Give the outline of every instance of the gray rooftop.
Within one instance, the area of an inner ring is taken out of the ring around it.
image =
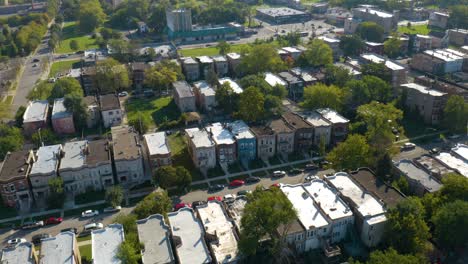
[[[226,57],[221,55],[217,55],[219,56],[213,56],[212,58],[214,62],[227,62]]]
[[[170,154],[170,151],[169,146],[167,143],[165,132],[158,132],[154,133],[151,133],[143,135],[144,138],[148,149],[149,155],[163,155]]]
[[[63,232],[53,237],[42,240],[41,245],[40,264],[73,264],[77,263],[74,257],[74,250],[76,241],[74,233],[70,232]]]
[[[34,247],[30,242],[25,242],[14,246],[16,247],[5,248],[2,250],[0,259],[0,263],[5,264],[34,264],[36,263],[33,257],[33,253]]]
[[[280,72],[278,75],[284,80],[289,83],[299,83],[302,81],[297,77],[288,72]]]
[[[340,115],[338,112],[332,109],[326,108],[322,109],[317,109],[317,112],[321,114],[323,118],[327,120],[333,124],[338,123],[349,123],[349,120]]]
[[[31,170],[30,174],[47,174],[56,173],[57,167],[59,161],[58,157],[62,148],[61,144],[56,144],[58,145],[44,146],[40,147],[36,153],[37,159],[34,163]]]
[[[190,138],[193,143],[197,148],[206,147],[214,147],[215,145],[214,141],[211,138],[206,130],[201,130],[198,128],[191,128],[185,130],[187,134]]]
[[[144,249],[142,253],[142,260],[143,264],[166,263],[173,263],[175,260],[173,252],[169,235],[170,235],[170,230],[169,226],[165,222],[163,216],[159,214],[155,214],[150,216],[147,218],[139,220],[137,222],[139,241],[144,244]]]
[[[418,182],[429,192],[434,192],[439,190],[443,185],[425,171],[419,168],[413,163],[409,160],[405,159],[395,163],[395,166],[404,174],[409,178]]]
[[[64,98],[57,98],[59,99],[55,99],[53,107],[52,115],[52,119],[55,119],[64,118],[70,117],[74,114],[71,112],[67,111],[67,110],[64,104]]]
[[[189,84],[185,81],[177,81],[172,84],[176,92],[180,98],[191,97],[195,96],[194,95],[192,89]]]
[[[47,99],[42,101],[35,101],[29,102],[29,104],[23,116],[23,123],[31,122],[44,121],[47,119],[48,108],[49,106]]]
[[[306,13],[301,11],[290,8],[284,7],[280,7],[278,8],[258,8],[257,11],[274,17],[286,16],[297,15],[305,15]]]
[[[91,235],[92,249],[92,255],[93,263],[100,264],[116,264],[123,263],[116,256],[120,245],[124,240],[124,232],[122,224],[112,224],[102,229],[92,231]]]
[[[236,121],[229,123],[228,125],[236,139],[255,139],[255,137],[252,132],[251,132],[249,127],[244,121],[240,120],[236,120]]]
[[[60,165],[60,170],[69,169],[74,169],[83,167],[85,164],[85,159],[86,157],[85,152],[87,144],[87,140],[82,140],[84,141],[66,142],[63,148],[64,155],[61,160]]]
[[[301,116],[306,119],[306,121],[315,127],[328,127],[332,125],[322,117],[322,115],[317,112],[313,111],[309,112],[307,112],[297,113]]]

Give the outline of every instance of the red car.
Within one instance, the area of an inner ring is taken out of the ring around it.
[[[212,197],[208,197],[207,201],[212,201],[216,200],[221,202],[222,201],[222,197],[220,196],[210,196]]]
[[[245,181],[241,180],[234,180],[230,182],[229,186],[232,187],[237,187],[241,186],[245,184]]]
[[[63,220],[63,218],[61,217],[51,217],[49,218],[44,221],[45,225],[58,224],[60,224]]]
[[[179,203],[174,206],[174,210],[176,211],[182,208],[187,207],[191,208],[192,206],[190,204],[186,203]]]
[[[271,185],[270,188],[279,188],[280,186],[280,184],[279,183],[275,183]]]

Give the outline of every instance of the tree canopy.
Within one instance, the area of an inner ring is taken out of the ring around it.
[[[346,140],[335,147],[327,156],[327,160],[331,162],[334,169],[339,170],[354,170],[360,167],[367,167],[371,158],[370,154],[370,148],[364,136],[355,134],[350,134]]]
[[[441,207],[433,217],[432,221],[435,227],[435,237],[441,246],[445,248],[453,249],[457,247],[463,247],[468,241],[468,230],[466,226],[468,223],[468,201],[456,200],[446,204]]]
[[[64,105],[67,110],[68,111],[73,113],[73,116],[74,122],[77,128],[85,128],[87,124],[88,114],[88,107],[83,99],[83,97],[79,95],[75,94],[66,94],[64,100]]]
[[[163,88],[168,89],[171,83],[178,80],[178,73],[173,65],[166,65],[161,63],[157,63],[157,64],[150,68],[145,71],[144,85],[152,89],[157,89],[160,93]]]
[[[167,193],[168,192],[164,190],[160,190],[150,194],[137,204],[133,212],[137,215],[138,219],[145,218],[153,214],[161,214],[165,216],[171,211],[172,207],[172,203]]]
[[[241,62],[238,68],[244,74],[253,74],[267,72],[277,72],[286,69],[286,65],[281,59],[276,50],[274,46],[270,44],[261,44],[252,46],[242,57]]]
[[[47,198],[47,203],[49,208],[62,208],[65,201],[65,194],[63,186],[63,179],[60,177],[54,177],[56,178],[52,178],[48,181],[49,191],[50,189],[49,195]]]
[[[257,121],[263,117],[265,112],[264,109],[265,98],[258,88],[254,87],[249,87],[243,91],[240,95],[239,104],[239,109],[236,115],[241,119],[247,122],[253,122]]]
[[[468,116],[468,103],[465,102],[463,97],[457,95],[453,95],[449,97],[449,98],[444,109],[444,113],[443,122],[444,126],[449,129],[453,133],[461,133],[465,134],[467,130]]]
[[[343,67],[336,66],[332,64],[330,64],[326,66],[325,71],[325,83],[328,85],[335,85],[339,87],[343,87],[345,86],[347,82],[352,81],[353,77],[348,69]]]
[[[103,10],[99,1],[97,0],[84,0],[80,1],[78,17],[78,23],[80,31],[86,33],[90,33],[103,24],[106,18],[106,15]]]
[[[127,89],[131,84],[128,72],[125,66],[120,63],[114,59],[109,58],[105,60],[97,62],[96,69],[95,82],[101,93],[101,94],[110,93]]]
[[[406,255],[399,254],[394,248],[390,248],[384,251],[376,250],[371,252],[369,259],[364,263],[369,264],[396,264],[394,263],[403,264],[418,264],[426,262],[422,257],[416,256],[410,254]],[[356,261],[351,261],[350,264],[359,264],[362,262]]]
[[[139,110],[137,113],[128,119],[128,124],[133,127],[142,135],[146,133],[151,125],[152,125],[152,121],[150,117],[147,115],[142,114]]]
[[[343,51],[344,56],[356,56],[360,54],[361,50],[363,50],[363,49],[365,45],[364,41],[357,35],[345,35],[340,38],[340,42],[339,46]]]
[[[324,84],[319,83],[314,85],[308,86],[304,88],[304,92],[302,106],[309,109],[326,108],[331,108],[338,111],[342,110],[345,95],[343,90],[334,85],[328,86]]]
[[[357,34],[363,39],[373,42],[381,42],[383,38],[384,32],[384,31],[383,27],[374,22],[365,21],[365,22],[360,23],[356,31],[356,35]]]
[[[228,82],[225,82],[222,84],[216,89],[215,94],[216,101],[218,105],[226,114],[230,114],[238,110],[239,96],[237,93],[235,93]]]
[[[401,48],[402,42],[398,36],[399,35],[393,34],[391,38],[390,38],[384,42],[384,53],[390,58],[395,58],[399,56],[402,52]]]
[[[0,160],[3,160],[5,156],[8,152],[11,152],[16,151],[22,149],[24,141],[21,131],[19,128],[10,126],[5,124],[0,124]]]
[[[307,49],[301,56],[300,60],[305,64],[309,66],[316,67],[324,66],[333,63],[333,52],[331,48],[322,40],[314,39],[307,45]]]
[[[105,195],[106,200],[112,207],[120,206],[122,202],[124,197],[123,190],[121,186],[115,185],[117,186],[113,186],[107,189]]]
[[[176,187],[182,189],[189,187],[192,181],[192,177],[188,170],[181,166],[174,167],[172,166],[162,166],[155,170],[154,176],[154,180],[158,183],[160,187],[167,189],[167,188]]]

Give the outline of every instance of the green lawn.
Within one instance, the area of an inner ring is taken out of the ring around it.
[[[15,209],[13,208],[8,207],[4,206],[4,204],[2,200],[0,198],[0,219],[15,217],[17,216],[17,213]]]
[[[52,64],[50,70],[49,77],[54,77],[56,74],[61,72],[70,70],[70,69],[79,67],[80,66],[75,64],[79,64],[80,60],[70,60],[68,61],[62,61],[56,62]]]
[[[105,191],[92,191],[88,192],[75,196],[75,204],[84,204],[96,201],[103,200],[104,200],[105,196]]]
[[[56,49],[55,53],[71,53],[75,51],[70,48],[70,42],[75,39],[78,43],[79,50],[84,50],[98,48],[99,46],[95,44],[95,40],[89,35],[85,35],[80,33],[78,28],[76,22],[67,22],[64,26],[62,32],[62,39],[59,46]]]
[[[220,165],[217,165],[216,167],[209,170],[207,174],[208,178],[213,178],[225,175],[225,174]]]
[[[185,140],[184,136],[178,132],[168,136],[169,145],[171,149],[173,164],[175,166],[181,166],[187,169],[191,173],[192,177],[192,181],[196,181],[204,179],[199,170],[195,168],[195,167],[189,154],[187,144]]]
[[[430,27],[429,29],[428,25],[412,25],[411,27],[407,27],[406,25],[404,26],[399,26],[398,28],[398,32],[402,33],[411,34],[415,34],[428,35],[430,31]]]
[[[218,49],[214,46],[210,47],[200,48],[189,49],[185,49],[179,50],[180,55],[184,56],[193,57],[205,55],[207,56],[211,56],[218,55],[219,53]],[[229,52],[237,52],[239,53],[242,49],[243,48],[248,46],[248,44],[233,44],[235,45],[231,45],[231,51]]]
[[[92,245],[90,244],[82,246],[79,247],[80,254],[82,258],[82,259],[91,260],[92,260]]]
[[[241,165],[237,162],[236,163],[230,164],[228,167],[228,171],[231,173],[237,173],[242,171],[242,169]]]
[[[77,238],[77,242],[88,241],[86,240],[91,240],[91,235],[88,235],[84,236],[78,236]]]
[[[7,97],[5,101],[5,103],[9,105],[12,104],[13,100],[14,97],[11,95],[7,96]]]
[[[180,118],[181,114],[174,101],[171,97],[162,97],[154,99],[131,99],[127,101],[126,106],[128,120],[135,116],[140,112],[144,115],[149,116],[153,121],[156,126],[161,125],[163,122],[177,120]]]

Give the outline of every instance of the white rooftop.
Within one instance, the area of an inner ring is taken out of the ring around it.
[[[196,209],[207,233],[212,234],[216,234],[219,242],[215,242],[211,243],[211,248],[216,259],[217,263],[225,263],[234,262],[238,257],[238,243],[234,231],[233,224],[229,219],[220,201],[209,201],[207,204],[199,206]]]
[[[43,239],[41,243],[40,258],[40,264],[52,264],[50,263],[59,264],[73,264],[77,263],[74,258],[74,250],[76,241],[74,233],[70,232],[63,232],[58,234],[54,237]]]
[[[0,263],[5,264],[34,264],[36,263],[34,259],[32,257],[32,253],[34,246],[29,242],[24,242],[13,247],[5,248],[2,251],[0,255]]]
[[[451,151],[463,158],[464,160],[468,162],[468,146],[463,144],[457,144]]]
[[[409,160],[400,160],[399,162],[395,163],[395,166],[403,173],[409,178],[414,180],[418,182],[423,186],[424,186],[427,191],[432,192],[438,191],[442,186],[442,184],[438,182],[438,181],[425,171],[421,169],[416,166]]]
[[[149,155],[166,155],[171,153],[168,143],[166,139],[166,135],[165,132],[155,132],[157,133],[152,133],[146,134],[143,136],[146,143],[148,149]]]
[[[198,62],[194,59],[190,57],[184,57],[180,59],[182,60],[184,64],[198,64]]]
[[[284,47],[281,49],[289,53],[301,53],[302,51],[294,47]]]
[[[377,10],[368,8],[355,8],[361,11],[362,12],[366,12],[375,15],[379,17],[385,18],[389,18],[393,17],[393,14],[392,14]]]
[[[205,81],[198,81],[193,84],[200,92],[202,94],[205,96],[215,96],[215,91],[212,86],[211,86]]]
[[[343,172],[339,172],[327,177],[328,181],[343,195],[347,197],[353,201],[356,205],[356,208],[365,218],[384,214],[386,211],[382,202],[378,200],[368,192],[364,190],[355,182],[351,178],[347,173]]]
[[[328,108],[324,108],[322,109],[317,109],[316,111],[321,114],[323,118],[334,124],[337,123],[347,123],[350,121],[339,114],[339,113],[334,110]]]
[[[442,96],[446,95],[446,93],[438,91],[422,85],[414,83],[406,83],[408,84],[403,84],[400,86],[404,87],[417,90],[421,93],[426,94],[433,96]]]
[[[60,165],[60,169],[68,169],[81,168],[85,163],[86,158],[85,151],[87,144],[87,140],[82,140],[84,141],[66,142],[63,148],[64,155],[61,160]]]
[[[29,104],[23,116],[23,123],[32,122],[43,121],[47,119],[48,108],[49,106],[47,99],[42,101],[35,101],[29,102]]]
[[[217,145],[228,144],[233,144],[235,143],[234,136],[228,129],[228,128],[223,126],[221,123],[217,122],[217,123],[210,124],[212,125],[206,127],[206,130],[210,133],[211,131],[212,137],[212,138]]]
[[[305,228],[307,230],[324,227],[330,224],[329,223],[326,218],[317,207],[311,197],[302,186],[301,184],[295,185],[287,185],[281,184],[280,187],[282,192],[285,194],[292,204],[297,212],[298,218],[299,220]]]
[[[122,262],[116,256],[120,245],[124,240],[124,230],[122,224],[111,224],[103,229],[96,230],[92,231],[91,235],[92,251],[92,255],[93,263],[100,264],[118,264]]]
[[[255,138],[254,134],[251,132],[249,127],[244,121],[240,120],[236,120],[236,121],[229,123],[229,125],[228,125],[231,129],[232,133],[235,137],[237,139],[250,139]]]
[[[219,55],[215,56],[213,56],[212,59],[216,62],[225,62],[227,61],[225,56]]]
[[[211,263],[212,260],[208,249],[204,239],[204,229],[202,225],[195,215],[192,209],[188,208],[183,208],[179,210],[180,211],[168,213],[168,217],[170,224],[173,237],[177,237],[180,238],[181,245],[175,247],[181,264],[204,263]]]
[[[214,147],[215,145],[214,141],[211,138],[206,130],[201,130],[198,128],[192,128],[188,129],[185,129],[185,130],[187,134],[191,139],[196,148],[207,147]]]
[[[241,57],[239,53],[230,53],[226,54],[227,57],[231,59],[238,60],[236,59],[240,59],[240,57]]]
[[[172,249],[170,237],[170,230],[169,226],[165,222],[163,216],[159,214],[155,214],[143,219],[137,221],[138,234],[139,240],[144,245],[144,249],[142,251],[142,260],[143,264],[168,263],[175,263],[175,258]]]
[[[460,158],[455,156],[450,153],[443,152],[438,155],[434,157],[448,167],[459,172],[462,176],[468,177],[468,162]]]
[[[64,104],[64,98],[57,98],[59,99],[55,99],[54,102],[51,119],[55,119],[69,117],[73,115],[72,112],[67,111],[67,110]]]
[[[266,73],[265,74],[265,80],[269,85],[273,87],[277,85],[279,85],[286,86],[287,84],[286,82],[276,75],[272,73],[268,72]]]
[[[325,36],[319,36],[318,39],[325,41],[323,42],[332,43],[339,43],[340,41],[341,40]]]
[[[208,56],[200,56],[196,58],[201,62],[199,63],[213,63],[213,59]]]
[[[460,52],[456,51],[452,49],[438,49],[434,50],[428,50],[424,51],[424,53],[430,56],[437,58],[446,62],[449,62],[463,60],[464,58],[464,54]]]
[[[298,114],[305,118],[308,123],[315,127],[323,127],[327,126],[328,127],[332,125],[326,121],[322,116],[322,115],[317,112],[313,111],[309,112],[303,113],[300,113]]]
[[[223,78],[219,79],[219,83],[222,84],[227,83],[225,82],[229,83],[231,88],[232,88],[233,92],[239,94],[243,92],[243,90],[238,83],[234,81],[230,78],[228,77]]]
[[[339,193],[334,189],[330,187],[327,183],[320,179],[317,179],[303,185],[304,189],[306,189],[309,194],[312,198],[321,208],[329,218],[333,220],[342,218],[352,216],[353,214],[351,210],[347,204],[339,197]]]
[[[58,145],[44,146],[40,147],[36,153],[37,159],[33,164],[30,174],[45,174],[56,173],[58,162],[58,157],[60,153],[62,147],[59,143]]]
[[[368,53],[366,54],[362,54],[361,57],[373,63],[385,63],[385,66],[391,70],[402,70],[406,69],[402,66],[394,62],[389,59],[384,58],[375,54]]]

